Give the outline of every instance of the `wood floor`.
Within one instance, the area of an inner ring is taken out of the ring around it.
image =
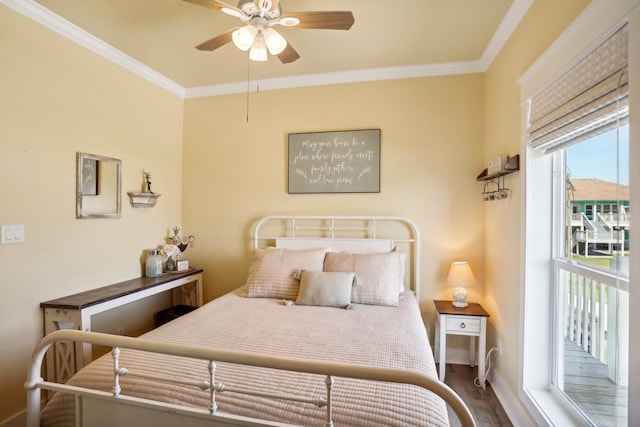
[[[464,401],[470,409],[478,426],[480,427],[499,426],[513,426],[494,393],[488,382],[486,389],[474,386],[474,380],[477,375],[477,369],[464,365],[447,364],[446,368],[445,383],[455,391]],[[449,407],[449,414],[450,422],[452,427],[459,427],[460,424],[454,412]]]

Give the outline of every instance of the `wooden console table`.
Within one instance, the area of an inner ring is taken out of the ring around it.
[[[203,269],[192,269],[181,273],[166,273],[159,277],[151,278],[144,277],[130,280],[40,303],[44,313],[44,324],[45,334],[61,329],[76,329],[86,331],[91,331],[91,316],[167,291],[172,291],[173,305],[182,304],[197,306],[201,306],[203,301],[202,281]],[[76,346],[72,343],[57,343],[47,352],[47,379],[51,381],[64,382],[83,366],[92,360],[92,345],[84,343]]]

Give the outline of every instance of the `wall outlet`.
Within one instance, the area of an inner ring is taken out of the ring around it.
[[[117,335],[119,335],[123,336],[124,334],[124,326],[121,326],[117,328]]]
[[[498,350],[499,356],[502,356],[502,340],[499,338],[497,341]]]

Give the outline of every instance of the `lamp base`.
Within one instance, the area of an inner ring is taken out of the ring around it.
[[[468,306],[467,299],[467,290],[461,287],[458,287],[454,289],[453,294],[453,298],[452,305],[455,307],[460,308],[464,308]]]

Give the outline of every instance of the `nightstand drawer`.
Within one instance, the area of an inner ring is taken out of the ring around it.
[[[480,333],[481,326],[481,322],[479,318],[460,317],[452,316],[447,316],[446,327],[446,332],[459,332],[476,333]]]

